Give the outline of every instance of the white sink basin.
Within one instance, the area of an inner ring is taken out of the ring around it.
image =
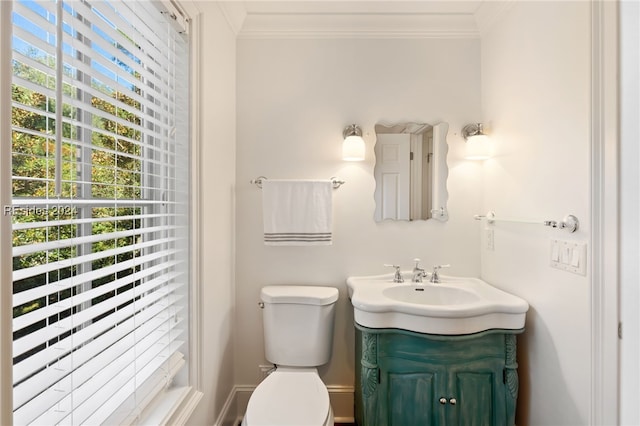
[[[475,293],[458,288],[432,285],[400,285],[385,288],[382,292],[383,295],[398,302],[410,303],[424,305],[456,305],[472,303],[479,301],[479,297]]]
[[[522,299],[498,289],[477,278],[455,277],[440,275],[441,283],[393,283],[393,273],[384,275],[353,277],[347,279],[350,300],[354,308],[354,318],[357,323],[367,328],[394,328],[430,334],[458,335],[475,333],[491,329],[509,329],[518,330],[524,327],[528,303]],[[411,277],[411,272],[403,272],[404,277]]]

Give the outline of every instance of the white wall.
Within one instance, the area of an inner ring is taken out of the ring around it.
[[[188,422],[194,425],[213,425],[234,385],[234,347],[235,289],[233,284],[235,215],[234,208],[235,162],[235,125],[236,117],[235,98],[236,62],[235,53],[235,35],[230,29],[217,4],[213,2],[198,2],[197,7],[201,10],[202,28],[200,92],[201,106],[201,156],[200,161],[202,172],[201,190],[202,240],[202,302],[203,310],[202,325],[203,345],[201,353],[202,369],[201,381],[204,394],[203,398]]]
[[[481,165],[461,160],[463,141],[459,135],[462,125],[477,121],[480,114],[480,62],[479,39],[408,40],[336,39],[272,40],[239,39],[237,49],[237,260],[236,287],[238,316],[235,371],[236,383],[251,385],[259,383],[258,364],[265,364],[263,345],[261,312],[257,305],[260,287],[270,284],[317,284],[334,286],[340,289],[332,362],[319,370],[327,385],[353,385],[354,343],[352,309],[347,299],[345,280],[348,276],[389,272],[383,263],[397,263],[410,270],[414,256],[422,258],[425,266],[450,262],[452,274],[478,276],[480,271],[478,251],[480,224],[472,219],[481,206]],[[379,120],[449,122],[449,222],[374,223],[373,127]],[[269,178],[329,178],[335,175],[347,182],[334,192],[334,241],[332,246],[310,247],[268,247],[263,244],[261,190],[248,182],[261,174]],[[365,133],[369,158],[363,163],[346,163],[341,160],[342,129],[351,122],[359,124]]]
[[[482,277],[495,285],[522,297],[530,303],[525,334],[519,339],[520,393],[516,423],[523,425],[575,425],[588,423],[590,394],[590,325],[589,308],[590,278],[549,268],[551,238],[589,242],[590,216],[590,157],[590,2],[512,2],[509,10],[482,38],[482,112],[496,149],[496,156],[485,163],[484,210],[496,210],[497,217],[558,220],[570,212],[580,219],[581,230],[574,234],[534,225],[500,223],[494,226],[495,252],[481,248]]]

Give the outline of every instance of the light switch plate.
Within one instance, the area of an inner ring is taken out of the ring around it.
[[[587,251],[587,243],[579,241],[571,241],[555,239],[551,239],[550,252],[550,266],[554,268],[570,272],[581,275],[586,275]]]

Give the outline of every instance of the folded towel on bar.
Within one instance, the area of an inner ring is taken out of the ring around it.
[[[320,245],[332,245],[332,182],[328,180],[275,180],[269,179],[262,182],[263,204],[264,239],[265,245],[286,245],[291,246]]]

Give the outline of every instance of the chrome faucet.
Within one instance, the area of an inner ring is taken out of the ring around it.
[[[402,274],[400,270],[400,266],[396,265],[388,264],[384,264],[384,266],[391,267],[395,268],[395,270],[393,282],[396,283],[403,283],[404,281]]]
[[[419,267],[419,265],[420,259],[416,258],[414,259],[415,265],[413,271],[412,278],[412,282],[417,283],[421,283],[423,282],[423,278],[426,277],[426,273],[424,269]]]
[[[431,273],[431,277],[429,281],[432,283],[440,283],[439,270],[442,268],[450,267],[450,264],[444,264],[442,265],[437,265],[433,267],[433,272]]]

